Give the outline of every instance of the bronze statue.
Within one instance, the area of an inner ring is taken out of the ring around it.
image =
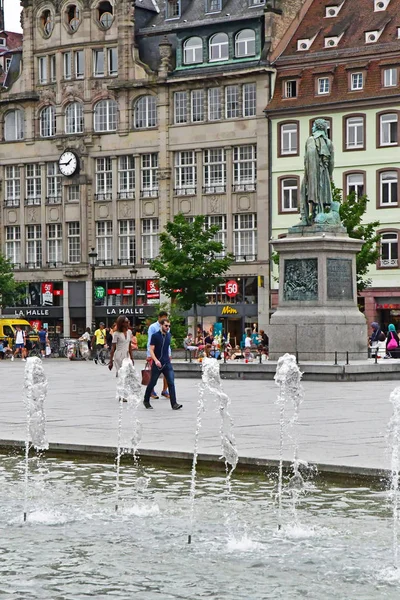
[[[316,119],[313,125],[312,134],[307,140],[305,148],[304,171],[304,177],[301,188],[301,203],[300,207],[301,217],[301,221],[300,225],[310,225],[315,222],[318,222],[318,215],[325,214],[327,208],[331,208],[332,198],[331,182],[334,165],[334,150],[333,145],[327,134],[328,123],[323,119]]]

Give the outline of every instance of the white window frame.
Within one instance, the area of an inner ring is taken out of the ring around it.
[[[62,225],[59,223],[47,224],[47,261],[50,266],[57,266],[63,262],[63,252],[62,243],[63,239],[62,234]]]
[[[362,90],[364,86],[364,75],[361,71],[356,73],[351,73],[351,90],[353,91]]]
[[[166,0],[166,20],[170,20],[179,19],[181,15],[181,0]]]
[[[79,202],[80,200],[80,185],[78,184],[73,184],[68,186],[67,187],[67,202]]]
[[[222,87],[213,87],[208,89],[208,121],[218,121],[222,119]]]
[[[328,95],[330,92],[330,78],[328,77],[321,77],[319,78],[318,79],[318,95]]]
[[[346,196],[349,196],[353,192],[355,193],[355,197],[358,198],[365,194],[365,187],[364,174],[355,172],[356,173],[350,173],[346,175]]]
[[[208,230],[212,225],[217,225],[220,227],[220,231],[216,233],[213,239],[218,242],[222,243],[224,247],[222,251],[215,256],[217,257],[221,257],[225,256],[226,252],[226,247],[227,225],[227,219],[226,215],[206,215],[205,225]]]
[[[280,125],[281,147],[281,155],[293,155],[298,153],[299,133],[298,128],[298,123],[284,123]]]
[[[203,40],[201,37],[193,36],[185,41],[183,45],[183,61],[184,65],[188,65],[199,64],[203,62]]]
[[[380,146],[394,146],[398,145],[398,113],[387,113],[380,115],[379,121],[380,127]]]
[[[257,104],[257,97],[256,84],[254,83],[243,84],[242,93],[243,117],[249,117],[256,116]]]
[[[113,168],[112,161],[111,157],[95,158],[96,193],[96,199],[101,201],[108,200],[112,200],[113,180]]]
[[[54,83],[55,82],[57,81],[57,75],[56,60],[56,56],[57,55],[53,54],[49,56],[50,68],[50,82]]]
[[[5,168],[5,206],[19,206],[21,198],[21,170],[19,166],[15,165],[6,165]]]
[[[224,61],[229,60],[229,39],[228,35],[224,32],[219,32],[213,35],[212,35],[209,41],[209,62],[220,62]],[[219,38],[220,36],[220,41],[215,41]]]
[[[136,175],[135,170],[135,157],[132,155],[126,155],[118,157],[118,199],[135,199],[135,194]]]
[[[25,179],[26,191],[26,199],[28,205],[41,205],[41,193],[42,189],[41,178],[41,165],[35,163],[31,163],[26,165]]]
[[[206,0],[206,14],[212,14],[221,12],[222,8],[222,0]]]
[[[74,52],[74,61],[75,77],[78,79],[83,79],[85,74],[85,54],[84,50],[78,50]]]
[[[188,91],[181,90],[174,93],[174,124],[183,124],[188,122],[188,100],[189,96]]]
[[[243,29],[236,34],[235,39],[235,58],[243,58],[256,55],[256,35],[254,30],[250,29]]]
[[[48,204],[58,203],[62,202],[62,177],[59,170],[58,162],[49,162],[46,166],[46,185],[47,191],[46,200]]]
[[[285,92],[284,97],[287,98],[296,98],[298,95],[298,81],[297,79],[293,79],[291,80],[286,80],[284,83],[284,88]]]
[[[97,250],[99,264],[112,265],[113,261],[113,222],[110,220],[106,221],[96,221],[96,252]]]
[[[118,51],[117,47],[111,47],[107,49],[107,72],[109,76],[114,77],[118,76]]]
[[[204,89],[191,90],[191,122],[195,123],[198,122],[205,122],[205,111],[204,107],[205,99],[205,94]]]
[[[299,191],[298,180],[293,177],[286,177],[281,179],[281,212],[293,212],[298,210],[299,198]],[[290,184],[287,182],[291,182]]]
[[[20,225],[16,225],[12,226],[5,226],[5,254],[7,259],[15,266],[21,266],[21,229]]]
[[[241,117],[240,94],[240,85],[230,85],[225,87],[225,119],[232,119]]]
[[[144,264],[148,264],[149,260],[153,259],[157,257],[159,252],[159,218],[151,218],[147,219],[141,219],[141,236],[142,256],[142,260]]]
[[[360,116],[346,118],[346,149],[364,149],[365,122],[364,117]]]
[[[134,104],[134,129],[140,129],[154,128],[158,126],[157,106],[157,97],[152,95],[145,95],[147,96],[142,96],[137,99]]]
[[[141,197],[154,197],[158,196],[158,172],[159,168],[158,153],[141,154]]]
[[[29,268],[40,268],[42,265],[42,229],[40,224],[38,225],[26,225],[26,261]]]
[[[249,262],[257,260],[257,215],[254,213],[249,213],[245,214],[233,214],[234,222],[233,235],[235,262]]]
[[[79,264],[81,261],[81,246],[80,225],[79,221],[67,222],[68,253],[68,264]]]
[[[105,76],[106,72],[106,54],[104,48],[99,49],[93,49],[93,76],[99,78]]]
[[[67,80],[71,80],[72,78],[72,55],[71,51],[69,51],[63,53],[63,65],[64,79]]]
[[[48,57],[46,56],[40,56],[42,57],[38,57],[38,76],[39,84],[44,85],[48,83]]]
[[[399,194],[399,182],[398,171],[392,170],[388,170],[380,173],[380,207],[394,206],[398,206]],[[387,201],[384,201],[385,194],[387,198]]]
[[[128,265],[135,264],[136,260],[136,248],[135,225],[135,220],[133,219],[118,220],[118,259],[120,264]]]
[[[396,87],[398,83],[398,68],[396,67],[390,67],[385,69],[384,68],[383,77],[383,83],[384,87]]]
[[[43,108],[40,113],[40,136],[44,138],[53,137],[56,135],[56,111],[54,105],[50,105]]]
[[[65,113],[65,133],[70,135],[71,134],[78,134],[84,132],[84,116],[83,107],[82,103],[78,102],[71,102],[66,106]]]
[[[94,108],[94,132],[107,132],[116,131],[118,126],[118,105],[116,101],[111,99],[105,99],[107,100],[102,100],[97,103]]]
[[[192,150],[187,151],[181,151],[175,152],[175,158],[174,162],[175,170],[175,193],[180,196],[185,195],[195,195],[197,186],[197,171],[196,152]]]
[[[224,148],[212,148],[203,151],[204,193],[224,193],[226,190],[226,175],[227,171],[226,160],[226,152]]]
[[[233,147],[233,191],[255,191],[257,178],[257,154],[255,145],[244,145]]]
[[[9,110],[5,115],[4,120],[4,141],[18,141],[24,139],[24,111],[20,109]]]
[[[398,235],[396,232],[386,232],[381,234],[381,238],[380,242],[381,248],[380,265],[382,268],[395,267],[399,267],[398,258],[398,242],[399,244]]]

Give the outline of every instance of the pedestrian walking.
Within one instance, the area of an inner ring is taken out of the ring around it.
[[[26,360],[24,355],[25,339],[25,333],[19,325],[16,325],[15,338],[15,351],[12,360],[19,354],[21,354],[22,360]]]
[[[149,326],[148,332],[147,355],[147,361],[151,362],[150,346],[151,342],[152,335],[157,332],[161,330],[161,321],[168,318],[168,313],[165,311],[160,311],[158,314],[158,320],[154,323]],[[162,397],[170,398],[167,381],[166,377],[164,375],[163,382],[163,389],[161,393]],[[153,388],[151,395],[151,399],[158,399],[159,397]],[[171,356],[171,352],[169,349],[169,353]]]
[[[170,358],[170,347],[171,341],[170,324],[167,318],[163,318],[160,323],[161,329],[153,334],[151,338],[149,347],[150,355],[153,361],[151,369],[151,378],[145,392],[144,405],[148,410],[154,408],[150,403],[151,394],[156,384],[161,373],[163,374],[167,381],[169,391],[171,406],[172,410],[178,410],[182,408],[182,405],[177,403],[176,396],[174,378],[174,372]]]
[[[46,347],[48,343],[48,335],[47,331],[44,327],[43,324],[42,326],[38,333],[39,340],[39,344],[42,357],[46,357]]]
[[[82,356],[85,360],[88,359],[90,352],[90,343],[91,337],[90,333],[91,333],[90,327],[87,327],[83,335],[78,340],[81,344],[81,352]]]
[[[115,366],[117,376],[122,363],[125,358],[129,358],[133,361],[133,352],[131,344],[132,338],[132,332],[130,328],[130,321],[125,315],[118,316],[116,330],[113,334],[112,341],[112,345],[109,364],[110,371]]]
[[[93,346],[95,352],[94,361],[97,364],[100,351],[104,348],[106,341],[106,331],[105,326],[102,321],[99,326],[99,329],[95,330],[93,337],[92,344],[92,348]]]

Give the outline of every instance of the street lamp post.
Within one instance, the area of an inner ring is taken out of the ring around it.
[[[92,334],[96,330],[95,309],[95,271],[97,260],[98,254],[93,247],[89,253],[89,262],[91,269],[92,293]]]
[[[136,268],[132,268],[130,271],[130,273],[134,283],[134,288],[133,299],[132,303],[133,305],[134,310],[136,306],[137,287],[137,283],[136,279],[138,271]]]

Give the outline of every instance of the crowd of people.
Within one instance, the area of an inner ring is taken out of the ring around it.
[[[240,345],[231,345],[229,337],[223,333],[215,337],[212,326],[208,332],[198,325],[196,339],[190,331],[184,341],[184,348],[192,354],[193,358],[201,360],[204,357],[210,357],[218,359],[231,360],[243,359],[248,362],[253,361],[256,357],[261,355],[264,360],[268,360],[268,352],[269,340],[267,335],[264,330],[257,331],[247,328]]]
[[[32,340],[30,335],[26,333],[24,329],[20,326],[16,324],[15,329],[15,333],[10,346],[10,342],[8,338],[0,339],[0,360],[2,360],[9,356],[13,362],[16,357],[20,356],[25,363],[32,350],[36,348],[42,357],[44,358],[50,354],[50,343],[47,330],[42,326],[37,333],[38,343]]]

